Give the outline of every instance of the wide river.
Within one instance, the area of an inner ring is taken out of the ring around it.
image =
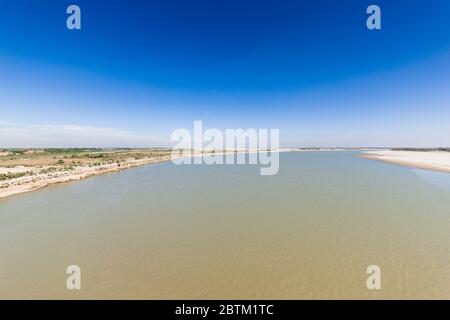
[[[0,200],[0,298],[47,298],[230,299],[329,299],[450,298],[450,175],[424,171],[358,158],[358,152],[300,152],[280,154],[280,172],[273,176],[261,176],[256,165],[175,165],[169,162],[132,169],[56,186]],[[66,267],[77,264],[81,269],[81,290],[67,290],[66,285]],[[381,290],[369,290],[366,285],[367,269],[372,264],[381,268]]]

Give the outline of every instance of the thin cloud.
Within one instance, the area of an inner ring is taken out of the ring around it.
[[[19,147],[31,147],[35,148],[52,147],[129,147],[144,147],[159,146],[158,141],[154,138],[146,136],[140,135],[134,132],[113,128],[94,127],[69,124],[62,124],[56,125],[52,124],[44,125],[20,125],[7,122],[0,122],[0,147],[8,148]]]

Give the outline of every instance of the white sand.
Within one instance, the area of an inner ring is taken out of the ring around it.
[[[4,181],[0,181],[0,198],[3,198],[18,194],[32,191],[43,188],[51,184],[62,183],[76,180],[80,180],[88,177],[111,172],[116,172],[125,169],[140,166],[147,164],[161,162],[170,160],[170,155],[157,158],[146,158],[138,160],[130,159],[124,162],[120,163],[120,167],[117,163],[106,164],[98,166],[77,166],[74,170],[66,171],[58,171],[46,173],[36,173],[39,171],[48,167],[39,168],[41,169],[26,167],[4,168],[0,168],[0,173],[18,173],[30,171],[34,173],[33,175],[28,175]]]
[[[361,157],[374,160],[379,160],[390,163],[424,169],[442,172],[446,172],[450,173],[450,152],[428,151],[429,152],[415,151],[401,151],[383,150],[381,151],[366,151]]]

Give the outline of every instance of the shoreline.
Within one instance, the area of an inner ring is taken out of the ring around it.
[[[23,176],[4,181],[0,181],[0,200],[13,196],[39,190],[47,187],[51,185],[59,184],[86,179],[87,178],[120,171],[133,168],[141,167],[150,164],[156,164],[188,157],[208,156],[208,152],[197,153],[193,152],[192,154],[175,156],[169,154],[155,158],[132,159],[128,159],[124,162],[103,164],[99,166],[78,166],[70,171],[60,171]],[[34,171],[35,168],[16,167],[7,169],[0,166],[0,174],[2,170],[6,172],[23,171]],[[237,150],[236,153],[254,153],[265,152],[265,150],[246,150],[248,151]],[[276,150],[272,150],[272,152],[295,152],[295,150],[285,149],[280,149]],[[234,153],[236,151],[217,152],[215,155],[224,155]],[[3,187],[6,183],[9,187]]]
[[[161,163],[186,157],[196,157],[208,155],[208,152],[198,153],[193,152],[191,155],[186,155],[172,156],[172,154],[163,155],[158,157],[148,157],[140,159],[128,159],[119,163],[109,163],[98,166],[78,166],[70,171],[60,171],[28,175],[4,181],[0,181],[0,200],[13,196],[46,188],[47,186],[81,180],[92,177],[147,165]],[[447,173],[450,173],[450,152],[436,151],[406,151],[384,150],[364,150],[358,157],[363,159],[374,160],[408,167]],[[271,152],[297,152],[320,151],[336,151],[335,149],[331,150],[325,149],[321,150],[313,149],[282,148]],[[0,166],[0,170],[13,172],[20,169],[33,171],[36,168],[24,168],[16,167],[7,169]],[[263,151],[253,150],[246,151],[238,150],[237,153],[258,153]],[[234,151],[216,153],[216,155],[223,155],[236,152]],[[3,187],[6,183],[9,187]]]
[[[361,158],[371,160],[381,161],[387,163],[399,165],[407,167],[446,173],[450,173],[450,152],[440,151],[407,151],[385,150],[379,150],[377,151],[366,151],[359,156]]]
[[[59,172],[48,174],[41,174],[33,176],[29,176],[13,179],[7,182],[11,184],[8,188],[0,189],[0,200],[12,196],[34,191],[45,188],[51,185],[64,183],[81,180],[91,177],[120,171],[132,168],[140,167],[149,164],[155,164],[172,160],[170,156],[162,158],[153,158],[134,160],[129,160],[123,163],[117,164],[107,164],[96,167],[81,166],[69,172]]]

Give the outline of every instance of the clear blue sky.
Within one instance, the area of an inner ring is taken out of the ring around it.
[[[385,1],[331,0],[290,1],[206,0],[115,1],[111,0],[16,0],[0,1],[0,147],[53,146],[170,146],[170,132],[181,127],[191,129],[195,120],[203,120],[206,127],[227,128],[279,128],[282,146],[450,146],[450,0]],[[66,27],[66,7],[71,4],[80,5],[82,13],[82,31],[69,31]],[[371,4],[380,5],[382,14],[382,30],[369,31],[366,27],[366,7]]]

